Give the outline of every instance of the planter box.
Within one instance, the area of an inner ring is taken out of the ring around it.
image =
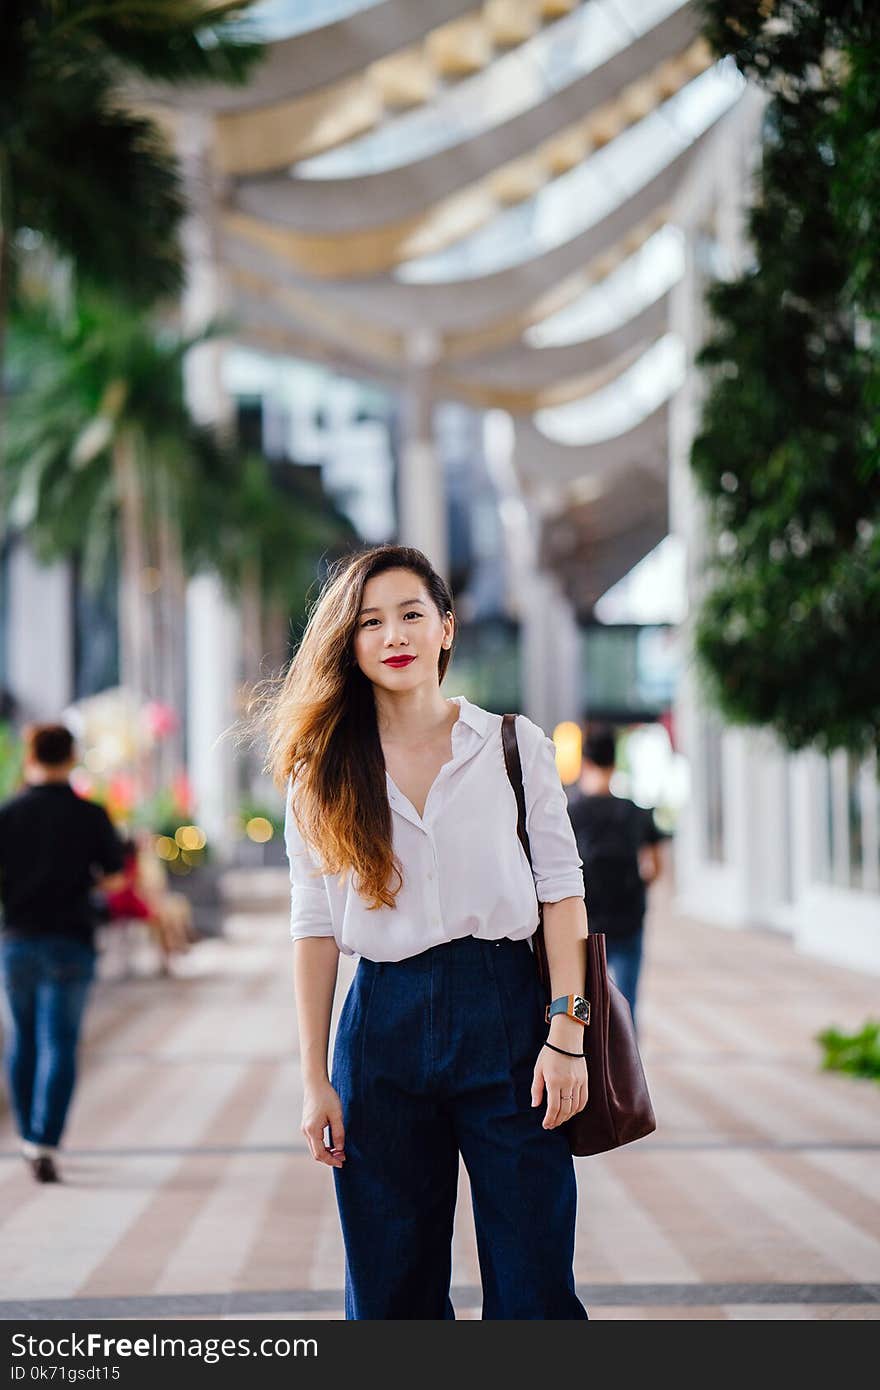
[[[199,934],[205,936],[218,936],[222,934],[223,924],[223,906],[220,888],[222,867],[212,864],[203,864],[192,870],[189,874],[180,876],[169,873],[169,888],[181,893],[191,904],[194,927]]]
[[[248,868],[269,867],[274,868],[287,866],[286,853],[282,835],[276,834],[271,840],[264,844],[255,843],[245,837],[237,841],[232,863],[237,867]]]

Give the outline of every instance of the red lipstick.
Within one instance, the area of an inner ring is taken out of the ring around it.
[[[383,663],[396,668],[401,668],[409,665],[415,659],[414,656],[397,656],[385,659],[384,658]]]

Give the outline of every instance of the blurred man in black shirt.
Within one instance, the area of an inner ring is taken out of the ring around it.
[[[104,808],[78,797],[68,781],[75,762],[73,737],[65,726],[45,724],[26,730],[25,788],[0,807],[0,901],[3,911],[2,952],[5,1049],[10,1094],[24,1153],[38,1182],[59,1181],[54,1155],[61,1138],[75,1082],[76,1051],[83,1013],[95,968],[94,916],[89,893],[98,884],[108,892],[122,885],[123,847]]]
[[[589,931],[605,934],[608,965],[615,982],[627,999],[634,1018],[641,961],[647,884],[659,875],[662,867],[658,843],[665,837],[655,824],[652,812],[612,793],[610,785],[615,766],[615,737],[611,727],[596,724],[589,729],[583,741],[583,765],[578,789],[569,797],[569,811],[583,867]]]

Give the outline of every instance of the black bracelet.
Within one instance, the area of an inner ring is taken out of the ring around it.
[[[543,1045],[562,1055],[578,1058],[586,1055],[582,1052],[568,1052],[546,1041]]]

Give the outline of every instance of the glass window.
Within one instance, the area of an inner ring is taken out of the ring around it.
[[[817,882],[828,883],[833,882],[833,801],[831,767],[828,757],[821,757],[815,770],[815,779],[813,876]]]
[[[858,792],[860,812],[859,823],[860,830],[861,866],[860,886],[864,891],[876,894],[880,893],[880,784],[878,780],[878,763],[876,751],[872,751],[861,764],[858,776]]]
[[[85,582],[79,562],[73,562],[73,604],[74,678],[73,698],[77,701],[118,685],[120,676],[118,585],[118,563],[115,543],[109,552],[103,573],[97,582]]]
[[[839,748],[819,763],[816,777],[815,828],[816,837],[814,874],[818,881],[872,893],[880,892],[880,784],[878,780],[876,754],[864,759]]]
[[[848,806],[848,772],[847,755],[844,750],[836,749],[830,757],[831,789],[832,880],[835,885],[845,888],[849,883],[849,858],[850,852],[848,828],[849,813]]]
[[[787,904],[793,904],[794,895],[792,839],[793,829],[792,800],[792,769],[791,760],[783,755],[780,768],[781,790],[781,818],[782,822],[780,832],[780,884],[782,901]]]
[[[875,843],[873,859],[873,888],[874,892],[880,892],[880,758],[875,754],[874,766],[872,778],[873,816],[874,839]]]
[[[721,728],[714,716],[704,716],[701,722],[702,744],[703,796],[703,829],[705,856],[711,862],[724,863],[724,824],[722,747]]]
[[[863,887],[863,848],[861,794],[861,760],[851,753],[847,753],[847,830],[849,877],[849,886],[859,888]]]

